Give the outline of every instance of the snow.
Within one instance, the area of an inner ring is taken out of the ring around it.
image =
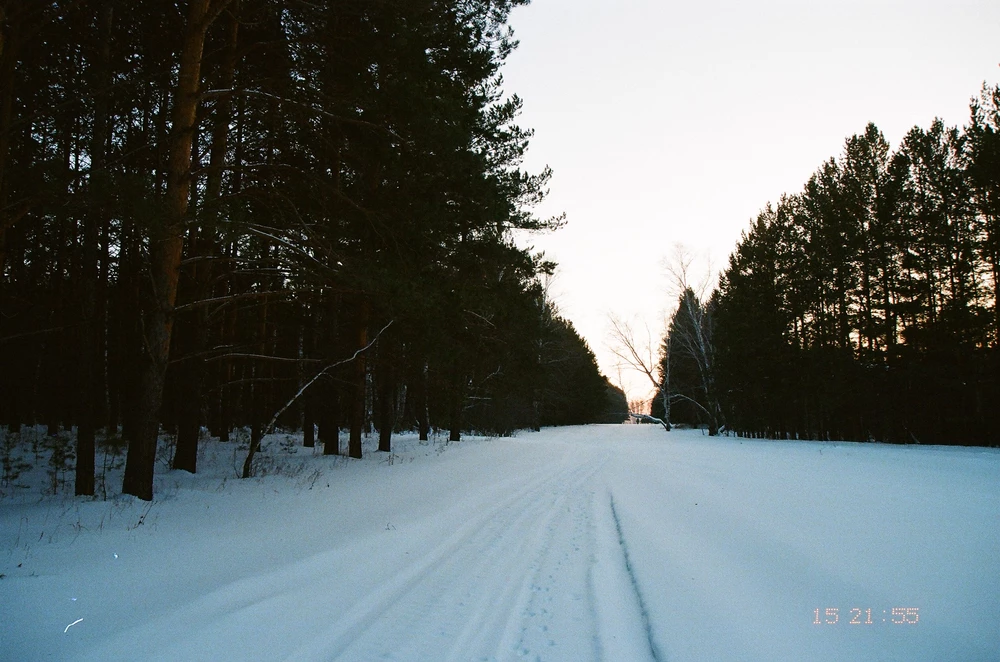
[[[550,429],[506,439],[472,438],[456,443],[399,436],[392,454],[376,453],[369,439],[364,460],[323,456],[283,434],[267,438],[258,478],[235,479],[243,454],[235,443],[204,442],[197,476],[158,467],[156,499],[150,504],[127,497],[93,500],[44,493],[41,468],[0,496],[0,660],[671,660],[997,660],[1000,652],[1000,455],[997,449],[743,440],[649,426],[625,425]],[[116,467],[107,484],[120,485]]]

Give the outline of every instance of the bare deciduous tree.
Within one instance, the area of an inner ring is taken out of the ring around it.
[[[673,258],[664,264],[673,286],[679,294],[679,302],[666,335],[664,343],[666,354],[662,362],[664,378],[669,379],[670,352],[678,353],[692,360],[697,367],[701,390],[705,401],[699,402],[691,397],[675,394],[671,399],[683,399],[691,402],[707,415],[710,435],[717,435],[721,422],[721,408],[719,404],[715,385],[714,354],[711,336],[710,310],[705,301],[711,280],[710,265],[704,278],[696,285],[692,284],[690,276],[695,258],[684,246],[676,245]]]
[[[612,314],[609,318],[610,325],[609,334],[609,348],[619,361],[619,381],[621,367],[626,367],[645,375],[663,404],[665,412],[663,419],[648,417],[663,426],[666,431],[670,431],[669,412],[670,412],[669,379],[658,380],[656,376],[657,363],[654,357],[652,339],[648,326],[645,326],[646,338],[644,343],[637,339],[635,331],[631,323]],[[625,386],[621,385],[623,392]],[[629,412],[633,415],[637,412]]]

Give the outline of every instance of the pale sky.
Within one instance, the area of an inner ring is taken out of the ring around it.
[[[558,307],[590,344],[605,374],[616,381],[615,362],[607,348],[608,313],[650,324],[655,341],[662,332],[664,314],[675,298],[663,265],[678,241],[694,253],[711,257],[715,271],[721,270],[751,218],[770,201],[801,190],[810,175],[828,158],[840,155],[845,140],[874,121],[894,148],[913,125],[927,128],[935,117],[957,126],[967,124],[969,101],[983,85],[1000,83],[1000,0],[888,0],[810,2],[777,1],[536,0],[514,12],[511,23],[521,44],[504,67],[505,89],[525,100],[520,125],[536,129],[525,166],[535,172],[547,164],[555,170],[549,198],[539,210],[544,217],[566,211],[568,226],[552,235],[531,237],[526,241],[560,264],[553,290]],[[631,397],[645,397],[646,383],[634,376],[625,383]]]

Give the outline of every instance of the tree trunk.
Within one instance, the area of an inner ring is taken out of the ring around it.
[[[302,411],[303,445],[310,448],[315,447],[315,428],[314,389],[309,389],[302,397]],[[309,306],[304,307],[300,358],[307,359],[312,357],[315,352],[314,316],[309,313]],[[304,372],[300,363],[299,370],[299,384],[301,388],[305,381]]]
[[[340,449],[339,435],[340,429],[340,406],[338,389],[327,384],[321,384],[321,393],[325,396],[318,405],[319,411],[319,439],[324,445],[323,455],[340,455]]]
[[[188,289],[191,301],[197,302],[209,297],[212,287],[214,259],[217,253],[216,216],[218,211],[214,208],[222,194],[222,169],[225,163],[232,106],[230,97],[224,97],[217,105],[212,132],[205,200],[206,212],[202,223],[191,230],[189,256],[192,260],[192,286]],[[197,305],[187,315],[189,342],[185,346],[189,354],[181,364],[184,368],[180,371],[183,393],[179,408],[178,433],[173,468],[195,473],[205,394],[205,363],[203,355],[208,346],[209,325],[208,310],[205,305]],[[234,12],[230,20],[226,55],[220,83],[223,88],[230,88],[233,83],[237,58],[238,18]],[[234,8],[238,5],[238,0],[233,0]]]
[[[340,431],[342,420],[341,406],[345,399],[335,374],[330,374],[321,378],[316,404],[318,410],[319,426],[319,439],[324,445],[323,455],[340,455]],[[332,353],[339,351],[340,298],[334,295],[317,308],[317,319],[314,324],[317,333],[324,331],[321,337],[324,351]]]
[[[661,382],[659,386],[659,393],[664,411],[663,419],[661,424],[668,433],[672,430],[670,421],[671,411],[671,383],[670,379],[671,373],[671,342],[668,329],[665,348],[665,356],[662,365],[663,374],[661,376]]]
[[[188,358],[177,364],[177,383],[175,389],[177,393],[177,435],[174,455],[171,465],[173,469],[196,474],[202,399],[201,371],[193,365],[198,359]],[[188,329],[187,334],[194,335],[201,333],[201,329]],[[184,346],[190,348],[197,343],[189,339]]]
[[[173,350],[179,354],[181,360],[171,365],[174,372],[177,425],[177,436],[172,468],[196,474],[198,449],[204,400],[204,361],[202,355],[207,345],[208,321],[206,307],[198,306],[179,317]],[[208,264],[196,259],[192,265],[194,273],[181,289],[186,292],[185,297],[196,300],[202,297],[208,286],[204,272],[208,270]],[[190,240],[192,257],[202,253],[198,232],[193,229]]]
[[[234,399],[233,384],[234,368],[232,359],[227,356],[222,361],[220,383],[218,426],[217,435],[220,441],[228,443],[233,425],[233,403]],[[238,313],[236,304],[231,304],[225,313],[220,334],[220,346],[232,346],[235,342]],[[227,294],[232,293],[233,287],[232,273],[228,273],[225,282],[225,290]],[[225,250],[228,257],[232,257],[235,252],[235,248],[231,246]]]
[[[428,369],[425,361],[421,358],[419,370],[416,381],[417,386],[416,399],[416,406],[419,440],[424,441],[428,441],[430,428],[428,412]]]
[[[135,223],[130,220],[123,222],[121,256],[119,260],[120,272],[116,290],[116,342],[109,343],[109,349],[114,348],[113,368],[115,376],[115,383],[110,416],[116,427],[120,418],[122,437],[130,442],[138,437],[137,406],[143,356],[142,348],[141,299],[140,280],[143,272],[139,263],[140,241]]]
[[[66,390],[66,376],[64,372],[69,334],[66,328],[67,315],[66,308],[71,297],[66,291],[71,281],[69,271],[71,238],[68,231],[75,224],[65,217],[60,219],[56,242],[55,263],[53,282],[52,304],[49,312],[49,327],[58,330],[48,336],[43,346],[41,395],[45,399],[39,403],[47,428],[47,435],[53,437],[59,434],[62,424],[65,420]],[[70,176],[69,159],[69,137],[67,137],[64,156],[67,182]]]
[[[261,361],[257,361],[252,370],[253,379],[251,383],[251,435],[249,451],[243,467],[243,479],[252,476],[254,456],[260,447],[264,431],[262,418],[265,406],[265,364]],[[258,354],[265,355],[266,349],[268,306],[266,296],[258,306],[258,328],[257,332],[258,344],[256,349]]]
[[[362,433],[365,420],[366,404],[366,379],[367,375],[365,354],[363,352],[355,359],[353,368],[354,378],[351,390],[352,394],[350,432],[348,451],[349,457],[357,459],[362,458]],[[368,300],[362,297],[359,306],[356,333],[356,345],[358,349],[364,349],[368,343],[368,326],[370,310]]]
[[[177,86],[174,95],[164,218],[152,229],[149,248],[151,281],[153,286],[152,305],[146,323],[146,349],[147,355],[140,393],[138,437],[129,444],[122,492],[149,501],[153,495],[153,474],[165,375],[169,357],[173,318],[183,243],[183,222],[187,214],[190,186],[191,154],[198,104],[202,55],[207,28],[229,0],[191,0],[180,55]]]
[[[462,425],[462,416],[464,401],[464,393],[463,385],[464,377],[459,368],[455,365],[451,388],[450,415],[450,433],[449,440],[455,442],[460,441]]]
[[[310,448],[315,447],[315,424],[312,405],[308,396],[305,397],[303,407],[303,446]]]
[[[103,93],[108,87],[110,60],[110,38],[113,16],[113,6],[105,1],[98,11],[99,18],[100,46],[95,67],[95,86],[99,92],[96,98],[91,153],[90,204],[83,221],[81,304],[83,325],[80,336],[79,358],[77,455],[76,460],[75,491],[77,495],[93,496],[95,489],[95,431],[98,414],[99,390],[98,370],[99,362],[99,323],[97,299],[99,247],[99,230],[107,214],[104,199],[108,188],[105,153],[109,131],[108,93]]]
[[[391,452],[391,437],[396,418],[396,411],[395,394],[396,386],[395,382],[394,357],[390,354],[388,341],[382,338],[379,342],[379,360],[377,380],[377,401],[379,440],[378,451],[383,452]]]

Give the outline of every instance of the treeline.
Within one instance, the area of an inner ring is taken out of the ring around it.
[[[997,306],[1000,267],[1000,87],[986,87],[972,104],[970,124],[962,129],[947,127],[938,119],[928,128],[913,127],[894,152],[874,124],[847,140],[842,155],[823,164],[798,194],[788,195],[759,214],[734,251],[717,290],[701,308],[712,340],[713,393],[696,392],[694,386],[683,386],[709,407],[714,400],[727,427],[741,435],[780,438],[872,440],[906,443],[996,445],[1000,424],[1000,310]]]
[[[543,198],[550,172],[526,173],[520,166],[531,133],[515,124],[521,100],[503,93],[500,66],[516,44],[506,21],[512,8],[528,0],[344,0],[324,4],[281,0],[191,0],[181,3],[3,0],[0,13],[0,415],[11,434],[32,423],[77,428],[76,492],[93,494],[95,440],[100,430],[129,442],[123,491],[149,500],[160,425],[176,434],[175,468],[195,471],[200,428],[224,440],[236,425],[252,428],[248,469],[262,436],[273,424],[304,429],[306,445],[313,445],[315,428],[326,453],[340,453],[339,430],[349,429],[348,454],[359,458],[363,430],[377,428],[380,450],[389,450],[394,429],[448,429],[453,439],[469,429],[504,434],[521,427],[600,420],[615,406],[590,350],[546,300],[539,278],[554,266],[514,243],[514,232],[556,229],[563,219],[538,219],[530,209]]]

